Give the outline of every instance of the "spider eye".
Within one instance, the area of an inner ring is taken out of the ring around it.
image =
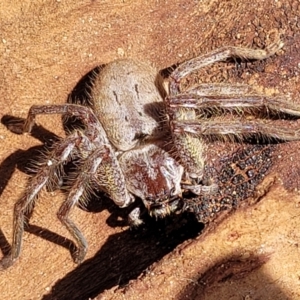
[[[175,192],[175,187],[172,187],[170,191],[170,195],[173,195]]]
[[[152,198],[148,196],[149,197],[145,197],[145,199],[147,202],[151,202],[152,200]]]

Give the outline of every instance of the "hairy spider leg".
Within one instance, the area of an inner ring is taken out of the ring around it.
[[[16,203],[14,208],[13,231],[13,239],[11,248],[11,252],[9,258],[10,262],[4,259],[5,264],[11,265],[19,256],[21,249],[23,230],[24,232],[24,223],[26,223],[25,216],[28,214],[30,214],[34,206],[34,203],[38,194],[41,190],[47,183],[49,179],[53,176],[57,169],[63,162],[67,160],[71,153],[82,138],[75,132],[69,136],[65,139],[57,144],[55,149],[51,152],[47,159],[44,163],[40,163],[40,167],[36,175],[31,178],[28,183],[26,189],[25,193]]]
[[[285,96],[270,97],[262,95],[256,95],[254,94],[250,95],[244,94],[236,95],[224,95],[220,94],[214,95],[210,95],[206,96],[194,94],[188,92],[168,98],[168,104],[170,112],[174,114],[175,111],[179,109],[211,109],[218,108],[235,110],[241,110],[249,108],[254,109],[265,108],[274,112],[288,114],[293,116],[300,117],[300,106],[298,103],[294,103],[288,100]]]
[[[255,135],[267,136],[273,138],[285,141],[294,141],[300,139],[300,134],[299,130],[295,130],[287,127],[281,126],[274,126],[274,124],[268,124],[265,120],[245,121],[201,121],[174,121],[173,124],[174,131],[178,134],[183,132],[187,134],[192,134],[196,136],[210,136],[215,135],[223,136],[221,135],[235,136],[242,139],[248,136]]]
[[[109,147],[103,146],[98,148],[87,158],[82,167],[75,181],[72,186],[67,198],[63,203],[58,211],[57,215],[62,224],[66,227],[77,243],[77,249],[75,253],[73,253],[73,258],[75,263],[80,263],[84,258],[86,254],[88,246],[86,240],[79,229],[75,224],[69,217],[70,212],[78,202],[82,202],[86,199],[86,195],[90,192],[89,190],[92,186],[92,181],[97,181],[98,171],[99,167],[103,161],[109,161],[113,159]]]

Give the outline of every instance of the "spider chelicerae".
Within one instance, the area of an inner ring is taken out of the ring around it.
[[[147,211],[155,217],[163,217],[171,213],[181,211],[184,206],[183,192],[189,192],[196,195],[212,195],[218,191],[218,184],[203,182],[207,147],[207,138],[211,136],[236,136],[240,139],[246,136],[256,134],[277,138],[283,140],[298,140],[300,135],[286,126],[275,127],[263,118],[242,118],[242,111],[255,115],[255,111],[264,108],[268,111],[280,112],[295,116],[300,116],[300,106],[289,101],[283,96],[270,97],[258,94],[249,85],[233,84],[201,84],[182,90],[181,80],[198,69],[214,63],[236,57],[244,59],[262,60],[272,55],[282,48],[283,44],[280,40],[263,50],[227,46],[186,61],[173,70],[168,78],[164,79],[156,69],[141,61],[128,59],[114,61],[106,65],[99,74],[95,74],[91,91],[92,107],[75,104],[51,105],[35,105],[30,108],[27,118],[22,128],[22,132],[30,132],[38,114],[62,114],[78,118],[84,125],[84,129],[75,129],[55,144],[40,164],[36,174],[30,179],[22,197],[16,202],[14,212],[13,239],[11,253],[2,260],[2,265],[9,266],[19,257],[25,220],[25,216],[32,211],[34,202],[43,187],[63,176],[62,167],[65,163],[75,158],[77,171],[73,173],[68,195],[57,214],[59,219],[68,230],[76,242],[77,250],[74,256],[75,263],[79,263],[84,259],[87,249],[87,243],[81,232],[69,217],[70,212],[76,204],[85,202],[92,189],[104,191],[119,207],[125,207],[132,203],[136,197],[141,199]],[[129,214],[129,221],[136,226],[141,223],[141,210],[138,206]],[[236,118],[213,118],[212,109],[216,109],[219,115],[227,112],[231,115],[237,112]]]

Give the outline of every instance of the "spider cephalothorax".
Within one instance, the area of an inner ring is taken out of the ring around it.
[[[83,261],[87,248],[87,243],[78,228],[69,218],[69,213],[74,206],[85,198],[88,189],[94,187],[103,191],[120,207],[126,207],[138,197],[142,199],[144,205],[151,215],[161,217],[185,207],[199,211],[201,206],[192,204],[183,206],[182,192],[188,191],[201,197],[207,194],[211,199],[218,190],[218,186],[214,183],[207,185],[203,180],[208,136],[236,135],[240,138],[250,134],[259,134],[286,140],[295,140],[300,138],[299,134],[284,126],[275,128],[261,119],[242,119],[238,117],[230,120],[201,117],[213,107],[223,111],[242,111],[249,108],[252,113],[259,107],[300,117],[300,107],[290,102],[284,97],[269,97],[257,94],[248,85],[212,84],[200,84],[181,91],[180,80],[198,69],[207,65],[233,57],[240,57],[246,59],[264,59],[273,54],[284,45],[279,41],[262,50],[257,50],[235,47],[224,47],[182,63],[171,73],[166,85],[161,75],[151,65],[135,60],[127,59],[114,61],[106,65],[95,77],[91,92],[92,106],[88,107],[74,104],[52,105],[35,105],[31,107],[22,131],[30,132],[37,114],[63,114],[76,117],[83,123],[83,129],[76,129],[55,144],[44,162],[40,163],[36,175],[31,178],[23,195],[15,206],[12,251],[6,262],[9,266],[19,256],[21,245],[25,214],[33,208],[33,203],[41,189],[51,181],[53,174],[58,174],[57,170],[72,157],[78,159],[77,170],[73,175],[67,198],[58,211],[58,217],[77,242],[77,251],[74,258],[77,263]],[[130,215],[131,223],[141,224],[139,209],[134,209]]]
[[[181,193],[181,185],[180,185],[183,173],[183,167],[166,152],[166,151],[154,144],[146,144],[139,148],[125,152],[119,159],[120,165],[125,175],[125,178],[130,178],[130,180],[126,180],[126,185],[129,191],[134,195],[140,198],[151,215],[158,217],[163,217],[178,209],[179,196]],[[140,223],[138,220],[132,220],[133,224],[135,222]]]

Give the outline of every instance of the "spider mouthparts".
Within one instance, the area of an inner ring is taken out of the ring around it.
[[[181,209],[182,203],[181,199],[182,198],[177,195],[175,195],[170,197],[162,202],[160,198],[160,202],[155,202],[147,206],[150,216],[158,217],[163,218],[168,215],[169,215],[174,212]]]

